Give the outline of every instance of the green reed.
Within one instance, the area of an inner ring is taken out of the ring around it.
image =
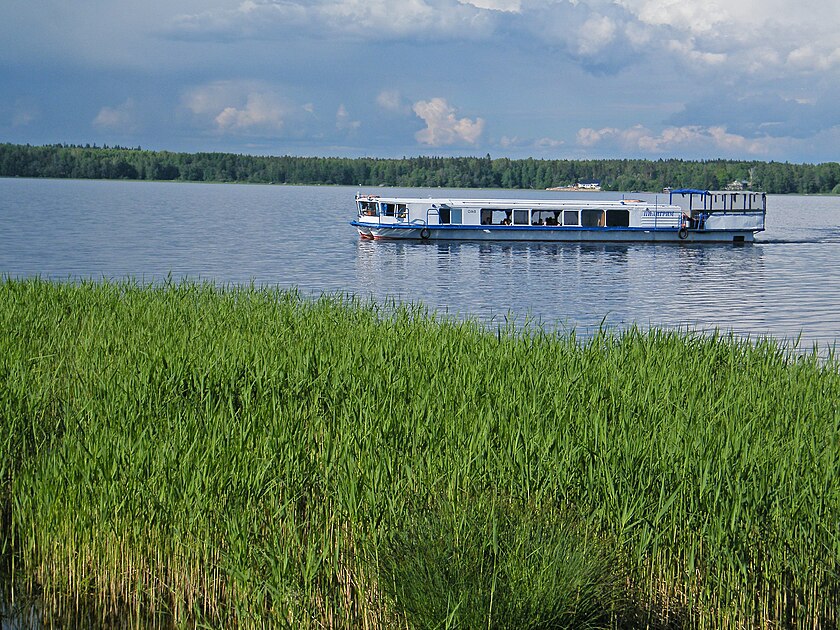
[[[0,287],[0,553],[17,591],[39,592],[45,618],[60,619],[82,604],[102,612],[175,624],[313,627],[599,627],[608,626],[761,627],[828,627],[840,624],[840,377],[836,358],[791,354],[773,341],[661,331],[602,332],[590,339],[507,325],[491,332],[475,322],[441,319],[417,305],[366,303],[345,295],[308,299],[294,291],[188,283],[144,287],[130,282],[65,284],[6,279]]]

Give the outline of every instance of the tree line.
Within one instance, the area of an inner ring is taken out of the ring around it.
[[[583,179],[600,180],[603,190],[654,191],[667,186],[720,189],[735,181],[744,181],[753,189],[775,194],[794,193],[805,194],[840,193],[840,164],[833,162],[814,164],[727,160],[635,159],[571,160],[516,159],[483,157],[414,157],[397,159],[277,156],[258,156],[223,153],[179,153],[120,147],[63,145],[32,146],[0,143],[0,176],[90,179],[124,179],[137,180],[378,186],[540,189],[574,184]]]

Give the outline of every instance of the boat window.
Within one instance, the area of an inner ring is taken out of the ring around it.
[[[586,227],[596,227],[604,225],[604,210],[587,209],[581,210],[581,226]]]
[[[606,225],[609,227],[629,227],[629,210],[615,209],[617,210],[607,210],[606,215]]]
[[[512,209],[500,209],[493,211],[493,223],[501,225],[510,225],[512,221],[511,222]]]
[[[458,208],[451,208],[447,206],[442,206],[438,209],[439,223],[442,224],[462,224],[462,209]]]
[[[491,209],[483,208],[481,211],[481,219],[482,225],[510,225],[512,221],[512,209]]]
[[[360,214],[367,216],[378,216],[377,206],[377,202],[363,201],[359,201],[360,209]]]
[[[532,218],[532,225],[556,225],[560,224],[558,217],[561,215],[560,211],[550,210],[533,210],[531,214]]]
[[[406,204],[397,204],[396,209],[396,214],[399,219],[407,219],[407,208]]]
[[[394,216],[395,210],[395,204],[382,202],[380,205],[380,208],[382,216]]]
[[[515,225],[528,225],[529,221],[528,220],[529,211],[526,209],[518,209],[514,210],[513,217],[513,221]]]
[[[563,225],[570,226],[575,226],[579,225],[578,218],[578,210],[568,210],[563,212]]]

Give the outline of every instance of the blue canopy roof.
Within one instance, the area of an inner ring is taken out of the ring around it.
[[[671,194],[678,194],[676,193],[683,194],[709,194],[710,191],[706,190],[696,189],[674,189],[670,190]]]

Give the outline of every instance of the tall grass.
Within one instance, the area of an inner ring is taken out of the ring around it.
[[[415,305],[378,306],[340,295],[308,300],[293,291],[190,284],[81,283],[77,285],[7,279],[0,286],[0,551],[17,588],[39,593],[44,617],[57,619],[84,603],[108,614],[225,626],[473,628],[618,626],[749,627],[832,627],[840,623],[840,376],[836,359],[790,355],[775,343],[654,330],[599,334],[586,341],[538,330],[485,330],[476,322],[441,320]]]

